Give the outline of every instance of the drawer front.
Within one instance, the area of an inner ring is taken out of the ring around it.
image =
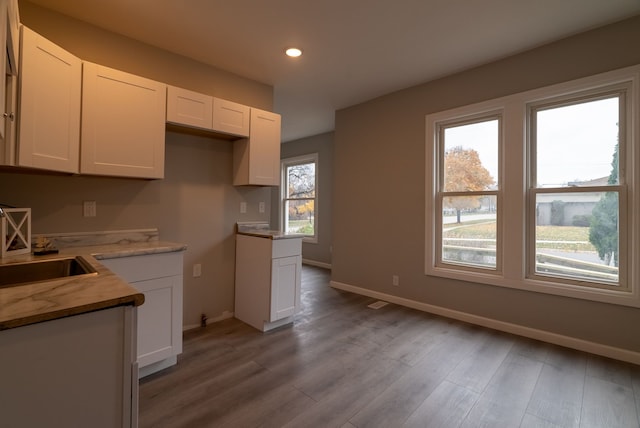
[[[163,253],[147,255],[116,258],[99,260],[100,262],[114,273],[128,282],[134,282],[183,274],[183,252],[171,252],[169,253]]]
[[[277,258],[286,257],[297,256],[301,255],[301,250],[302,238],[289,238],[287,239],[279,239],[273,240],[272,254],[272,258]]]

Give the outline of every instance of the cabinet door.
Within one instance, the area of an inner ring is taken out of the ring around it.
[[[22,166],[77,173],[79,164],[81,82],[81,60],[24,26],[21,32],[21,72],[19,78],[20,108],[18,130],[18,164]]]
[[[234,185],[253,185],[276,186],[280,185],[280,152],[281,118],[278,114],[252,108],[250,118],[250,137],[234,142]]]
[[[145,178],[163,178],[164,168],[166,85],[151,80],[87,62],[83,62],[82,122],[81,137],[82,148],[80,173]]]
[[[213,97],[184,89],[171,86],[167,87],[167,121],[176,124],[190,126],[198,128],[212,130],[213,106]]]
[[[132,284],[137,290],[144,293],[145,301],[138,309],[138,364],[140,368],[181,353],[182,349],[182,276],[177,277],[173,276],[137,282]]]
[[[301,256],[288,257],[272,259],[271,305],[270,320],[272,322],[295,314],[298,305],[300,288],[301,272]]]
[[[237,103],[217,98],[213,98],[213,130],[243,137],[248,137],[250,133],[250,114],[251,108],[247,106]]]
[[[6,330],[0,332],[0,427],[130,427],[136,416],[132,414],[137,404],[137,376],[133,376],[134,365],[131,349],[136,344],[130,339],[135,338],[135,308],[121,306]]]

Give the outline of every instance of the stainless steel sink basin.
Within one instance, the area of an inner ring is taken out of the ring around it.
[[[37,282],[51,280],[65,277],[85,275],[97,275],[96,271],[85,259],[80,256],[70,258],[50,259],[30,262],[0,265],[0,288],[10,287],[27,283]]]

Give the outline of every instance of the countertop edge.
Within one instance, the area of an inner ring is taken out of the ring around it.
[[[188,247],[183,244],[159,241],[154,242],[121,244],[109,244],[96,246],[76,247],[61,249],[59,253],[45,256],[34,256],[30,254],[0,260],[0,264],[26,262],[66,257],[83,256],[98,271],[98,275],[86,278],[78,278],[70,277],[0,289],[0,331],[114,307],[130,305],[139,306],[144,303],[144,294],[117,276],[100,263],[99,260],[183,251]]]

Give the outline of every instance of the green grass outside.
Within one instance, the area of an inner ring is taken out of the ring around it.
[[[583,251],[596,252],[595,248],[589,241],[589,227],[563,226],[538,226],[536,232],[536,238],[538,242],[537,248],[546,248],[557,249],[567,251]],[[445,225],[445,229],[451,229],[443,233],[444,238],[494,239],[496,239],[496,223],[484,221],[477,221],[463,222],[459,224],[451,224]],[[555,241],[553,242],[542,242],[544,241]]]

